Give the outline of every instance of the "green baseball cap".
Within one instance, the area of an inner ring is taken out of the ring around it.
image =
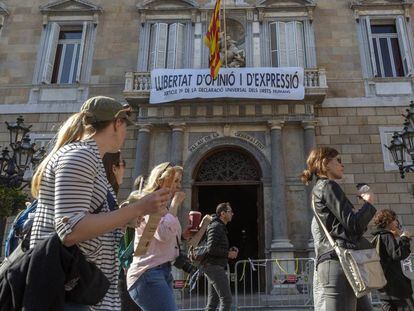
[[[86,113],[86,121],[91,124],[104,121],[109,121],[118,118],[125,119],[127,126],[136,124],[130,119],[131,108],[128,104],[124,105],[112,98],[103,96],[96,96],[86,100],[81,108],[81,112]]]

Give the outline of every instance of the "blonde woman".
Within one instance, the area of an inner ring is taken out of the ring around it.
[[[121,235],[120,228],[141,215],[157,212],[167,203],[169,191],[166,189],[156,192],[132,203],[126,208],[118,209],[113,188],[108,181],[102,161],[103,155],[108,152],[117,152],[123,145],[128,125],[134,124],[129,120],[130,108],[109,97],[98,96],[89,99],[83,104],[81,111],[71,116],[59,130],[54,148],[39,166],[32,181],[32,195],[38,198],[38,205],[34,220],[31,237],[31,248],[56,232],[65,246],[78,246],[88,261],[93,263],[105,274],[111,285],[102,301],[97,305],[91,307],[92,310],[119,310],[121,306],[117,288],[118,277],[117,246]],[[88,306],[76,304],[67,301],[64,310],[89,310]]]
[[[132,193],[129,199],[132,200],[147,196],[156,191],[164,186],[166,180],[173,178],[170,188],[172,200],[168,211],[167,206],[161,211],[162,217],[156,231],[153,239],[145,255],[134,257],[131,265],[128,270],[127,277],[127,284],[130,295],[135,302],[145,311],[153,311],[158,310],[169,311],[173,311],[177,310],[172,287],[171,262],[178,256],[179,252],[177,240],[181,238],[182,230],[178,218],[170,211],[177,208],[184,200],[185,194],[179,191],[181,187],[182,167],[174,165],[170,163],[162,163],[154,168],[149,177],[148,181],[141,194],[137,191]],[[136,249],[148,220],[147,215],[136,230],[134,245]]]

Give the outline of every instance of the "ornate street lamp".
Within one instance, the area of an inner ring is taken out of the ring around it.
[[[405,178],[405,173],[410,172],[414,172],[414,164],[409,164],[405,164],[405,157],[407,152],[410,156],[413,163],[414,163],[414,101],[411,101],[409,109],[406,109],[407,113],[405,116],[404,129],[400,132],[394,132],[391,142],[389,146],[384,145],[390,152],[395,163],[399,169],[401,178]]]
[[[25,180],[25,173],[28,168],[36,166],[43,158],[46,152],[45,148],[36,148],[36,144],[32,143],[28,134],[30,131],[31,126],[25,126],[23,117],[19,116],[16,123],[10,124],[6,122],[10,137],[9,146],[2,149],[0,157],[0,186],[4,186],[12,188],[23,188],[29,184],[30,178]]]

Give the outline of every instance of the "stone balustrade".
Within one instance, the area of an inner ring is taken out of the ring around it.
[[[125,76],[125,86],[124,93],[127,98],[135,99],[144,98],[148,98],[151,87],[151,83],[150,72],[127,72]],[[315,92],[321,92],[325,95],[327,88],[326,73],[325,69],[319,68],[315,68],[313,69],[305,69],[304,83],[305,87],[306,94],[315,94]]]

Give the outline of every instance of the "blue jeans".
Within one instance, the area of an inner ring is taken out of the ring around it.
[[[177,308],[174,297],[172,284],[173,278],[171,274],[171,267],[170,263],[165,263],[163,264],[145,271],[132,286],[128,291],[132,299],[141,307],[143,311],[156,311],[160,310],[165,311],[177,311]]]

